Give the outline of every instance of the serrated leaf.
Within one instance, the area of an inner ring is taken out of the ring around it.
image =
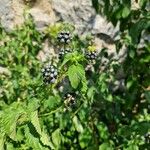
[[[81,123],[77,117],[78,116],[74,116],[73,119],[73,123],[74,125],[76,130],[81,133],[83,132],[83,127]]]
[[[52,141],[56,148],[58,148],[60,146],[61,142],[61,136],[60,129],[56,129],[52,134]]]
[[[82,84],[82,90],[81,88],[82,92],[86,92],[87,88],[87,83],[85,75],[85,72],[83,66],[79,64],[75,65],[71,65],[69,68],[67,74],[68,72],[69,79],[72,87],[75,89],[76,89],[81,81]]]
[[[68,72],[69,79],[72,87],[76,89],[78,86],[80,82],[80,78],[78,74],[77,66],[73,65],[69,67]]]
[[[4,136],[0,135],[0,150],[4,150]]]
[[[31,112],[30,119],[31,117],[31,122],[35,128],[37,132],[41,135],[41,129],[39,120],[38,115],[38,111],[33,111],[35,112]]]
[[[21,115],[24,113],[21,106],[18,103],[14,103],[11,105],[7,108],[6,108],[1,116],[0,123],[0,134],[7,134],[11,139],[16,140],[16,128],[17,122]]]
[[[26,146],[27,144],[30,148],[31,147],[36,150],[43,150],[44,149],[40,143],[39,139],[35,137],[31,134],[28,126],[25,126],[25,132],[26,142]]]
[[[40,139],[43,144],[43,145],[48,146],[52,149],[54,149],[54,147],[49,138],[48,139],[48,135],[44,132],[42,132]]]
[[[28,105],[27,109],[29,110],[27,110],[30,115],[30,112],[32,112],[38,109],[39,105],[39,101],[37,99],[33,98],[33,100],[32,98],[28,104]]]
[[[69,61],[72,59],[72,55],[74,54],[71,53],[67,53],[69,54],[66,54],[62,63],[60,67],[60,69]]]
[[[92,87],[88,89],[87,96],[89,99],[93,99],[94,94],[96,90],[96,88],[92,86]]]

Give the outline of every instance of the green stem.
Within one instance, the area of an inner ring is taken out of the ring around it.
[[[39,115],[39,117],[43,117],[48,116],[59,111],[62,107],[62,105],[55,110],[51,111],[51,112]]]
[[[82,103],[76,111],[72,114],[72,118],[79,112],[82,107],[84,103]]]

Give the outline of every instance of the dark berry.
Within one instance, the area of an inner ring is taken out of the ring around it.
[[[86,52],[86,58],[89,60],[95,60],[97,57],[97,52],[95,51],[90,51]]]
[[[72,39],[71,35],[69,31],[62,31],[58,34],[57,38],[60,43],[66,44],[70,43],[71,39]]]
[[[46,85],[47,84],[55,83],[55,82],[57,78],[58,72],[57,68],[53,65],[49,64],[48,63],[45,67],[44,65],[44,68],[42,68],[43,81]]]
[[[145,141],[146,143],[150,143],[150,133],[149,133],[145,134],[144,138],[145,136]]]
[[[67,93],[64,97],[65,101],[64,102],[66,107],[71,107],[75,106],[76,102],[75,93]]]
[[[61,48],[59,52],[58,56],[59,54],[59,59],[62,59],[63,58],[65,54],[72,52],[73,51],[69,48],[64,48],[66,49],[63,48],[62,49]]]

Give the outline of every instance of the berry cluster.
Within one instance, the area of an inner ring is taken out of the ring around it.
[[[97,52],[95,51],[89,51],[86,53],[86,57],[88,60],[92,60],[91,61],[96,59],[97,57]]]
[[[150,133],[147,133],[146,135],[145,133],[145,137],[144,135],[146,143],[150,143]]]
[[[62,31],[58,34],[57,38],[60,43],[62,43],[66,44],[70,43],[70,42],[72,38],[69,31]]]
[[[64,102],[65,106],[68,108],[75,106],[76,102],[75,100],[75,96],[74,93],[67,93],[64,97],[65,101]]]
[[[72,50],[69,48],[65,48],[67,49],[61,48],[63,49],[60,49],[59,53],[58,56],[59,54],[59,59],[62,59],[64,55],[71,52]]]
[[[57,78],[58,72],[57,68],[53,65],[49,64],[48,64],[42,69],[43,79],[44,83],[46,84],[55,83],[55,82]]]

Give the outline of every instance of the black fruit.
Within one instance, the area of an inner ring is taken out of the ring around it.
[[[55,83],[55,82],[57,78],[58,72],[57,68],[53,65],[49,64],[48,64],[45,66],[44,67],[42,70],[43,78],[44,83],[47,84],[51,84]]]
[[[59,55],[59,59],[62,59],[63,58],[65,54],[72,52],[73,51],[69,48],[65,48],[67,49],[62,48],[61,50],[60,48]]]
[[[95,60],[97,57],[97,52],[95,51],[90,51],[86,52],[86,58],[89,60]]]
[[[57,37],[58,41],[61,43],[66,44],[70,43],[71,39],[72,39],[71,35],[69,31],[63,31],[59,33]]]
[[[146,133],[148,134],[145,134],[144,138],[145,136],[145,142],[149,144],[150,142],[150,133]]]
[[[64,97],[65,102],[64,100],[64,102],[66,107],[71,107],[75,106],[76,102],[75,94],[73,93],[67,93]]]

